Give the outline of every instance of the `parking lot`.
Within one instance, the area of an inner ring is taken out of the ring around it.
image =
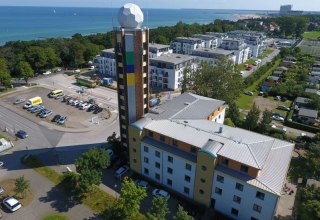
[[[54,116],[58,114],[62,116],[67,116],[67,120],[62,126],[68,128],[87,128],[94,124],[103,123],[109,118],[111,113],[107,109],[103,109],[102,112],[95,114],[86,110],[81,110],[75,106],[62,102],[63,99],[59,99],[49,98],[48,95],[51,91],[49,89],[41,87],[32,87],[32,88],[21,90],[17,92],[5,96],[2,100],[8,104],[13,108],[17,109],[20,113],[28,117],[34,121],[45,121],[49,123],[55,123],[51,121]],[[32,113],[22,108],[25,103],[21,103],[16,105],[12,104],[18,99],[25,99],[27,100],[36,96],[40,96],[42,99],[42,105],[47,109],[52,111],[52,114],[44,118],[37,117],[37,113]],[[73,95],[73,98],[78,100],[87,101],[89,97],[80,95],[78,96]]]

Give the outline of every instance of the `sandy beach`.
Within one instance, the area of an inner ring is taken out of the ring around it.
[[[268,17],[267,15],[250,14],[249,14],[233,14],[233,15],[236,19],[236,20],[251,19],[258,19]]]

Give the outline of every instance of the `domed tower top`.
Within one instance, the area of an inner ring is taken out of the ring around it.
[[[136,29],[141,27],[142,24],[144,19],[144,16],[139,6],[136,5],[132,3],[128,3],[123,6],[120,9],[118,13],[118,21],[122,28]]]

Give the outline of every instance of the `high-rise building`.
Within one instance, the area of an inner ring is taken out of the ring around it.
[[[115,54],[116,60],[118,100],[119,111],[120,133],[122,146],[126,148],[128,147],[128,126],[141,118],[144,114],[148,112],[148,100],[149,88],[148,84],[149,54],[149,29],[141,27],[143,20],[143,14],[141,10],[136,4],[128,3],[119,10],[118,19],[121,27],[114,27]]]

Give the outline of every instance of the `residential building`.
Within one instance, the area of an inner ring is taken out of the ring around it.
[[[302,107],[304,107],[313,100],[310,100],[312,99],[301,97],[297,97],[294,102],[295,109],[297,109],[297,110]]]
[[[280,8],[280,15],[288,15],[289,13],[292,9],[293,5],[281,5]]]
[[[189,66],[190,68],[195,69],[197,64],[195,57],[187,55],[172,53],[174,54],[169,54],[160,56],[156,58],[151,58],[150,63],[149,82],[151,87],[159,87],[165,89],[176,90],[181,88],[181,83],[183,76],[183,72],[185,68]]]
[[[174,53],[183,54],[191,54],[192,50],[199,48],[203,48],[205,47],[205,43],[202,39],[198,38],[184,37],[177,37],[176,39],[171,42],[171,48],[172,48]]]
[[[129,134],[130,166],[133,171],[173,192],[218,211],[234,219],[272,219],[276,209],[286,177],[294,144],[245,130],[223,125],[224,113],[223,102],[187,93],[185,93],[159,106],[155,109],[150,109],[149,113],[136,122],[130,125]]]
[[[149,43],[149,58],[155,58],[160,56],[169,54],[173,53],[173,51],[170,47],[170,45],[166,45],[154,43],[152,42],[153,43]]]
[[[317,89],[307,88],[305,89],[305,93],[315,94],[319,96],[320,96],[320,90]]]
[[[148,112],[149,106],[149,86],[148,82],[149,58],[149,28],[140,28],[143,21],[143,14],[141,10],[136,4],[128,3],[119,10],[118,19],[121,27],[114,27],[114,38],[116,62],[118,102],[120,131],[121,143],[124,148],[128,147],[128,126],[132,123],[140,119],[144,114]]]
[[[302,122],[300,123],[311,125],[313,125],[316,121],[318,117],[318,112],[319,111],[310,109],[304,108],[300,108],[298,114],[298,119]]]
[[[221,46],[220,44],[220,48],[227,50],[231,50],[233,51],[235,56],[236,56],[236,64],[240,64],[245,62],[248,60],[249,56],[250,48],[245,44],[243,39],[228,38],[223,40]]]
[[[198,34],[196,34],[191,37],[202,39],[204,42],[204,48],[208,48],[212,49],[213,48],[217,48],[218,46],[218,38],[214,36],[210,35]]]
[[[101,51],[101,54],[96,56],[93,61],[95,68],[96,71],[105,76],[115,78],[116,76],[116,62],[114,48],[110,48],[112,49],[106,49]]]
[[[211,49],[203,48],[199,48],[192,51],[192,55],[197,57],[199,60],[208,62],[209,63],[212,65],[214,65],[216,61],[219,57],[227,57],[225,58],[232,60],[235,64],[236,60],[236,56],[235,56],[233,51],[225,50],[217,48]]]
[[[227,34],[226,33],[210,32],[206,32],[206,35],[212,36],[216,38],[217,38],[217,47],[221,47],[220,46],[222,43],[224,39],[228,38]]]

